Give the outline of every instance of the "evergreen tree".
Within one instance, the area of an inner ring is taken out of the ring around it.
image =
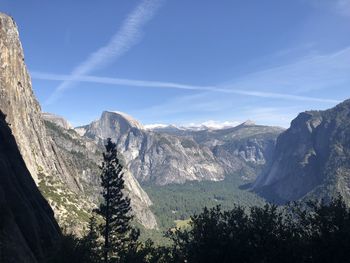
[[[93,215],[90,219],[87,234],[80,240],[79,245],[80,249],[86,253],[80,253],[84,256],[81,258],[81,262],[90,263],[96,263],[100,262],[101,255],[100,254],[100,247],[98,229],[96,219]]]
[[[101,167],[101,181],[103,201],[97,211],[104,218],[104,223],[102,227],[102,234],[104,238],[103,255],[105,263],[114,262],[120,262],[129,247],[129,243],[135,240],[130,222],[133,217],[130,213],[131,211],[130,200],[123,192],[124,187],[123,168],[117,155],[116,144],[112,142],[109,137],[105,146],[106,150],[103,154],[103,161]]]

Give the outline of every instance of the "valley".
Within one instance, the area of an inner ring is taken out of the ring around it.
[[[175,221],[187,219],[194,213],[199,213],[205,206],[210,207],[220,205],[226,209],[231,209],[235,204],[248,205],[261,205],[265,201],[246,189],[239,189],[244,185],[252,183],[268,158],[277,136],[283,129],[265,126],[258,126],[253,123],[245,123],[234,128],[219,130],[204,130],[196,131],[192,130],[182,131],[182,134],[159,130],[155,131],[144,129],[140,123],[131,117],[119,112],[104,112],[100,120],[87,126],[75,128],[68,128],[67,122],[63,118],[48,113],[44,114],[45,125],[49,135],[57,145],[62,154],[68,157],[69,166],[78,171],[76,177],[89,198],[97,205],[100,188],[97,175],[99,174],[98,164],[100,160],[104,141],[111,136],[117,143],[121,158],[128,171],[134,171],[139,182],[149,207],[153,214],[147,213],[133,191],[141,191],[131,188],[130,195],[137,220],[144,226],[150,229],[155,228],[156,224],[160,232],[164,231],[175,226]],[[85,215],[79,221],[85,221],[89,217]],[[162,163],[159,167],[153,163]],[[216,171],[215,177],[212,170]],[[50,190],[45,193],[50,195]]]

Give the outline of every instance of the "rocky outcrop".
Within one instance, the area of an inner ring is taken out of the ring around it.
[[[27,71],[17,28],[12,18],[4,14],[0,14],[0,109],[7,115],[7,119],[25,162],[32,176],[54,210],[60,225],[70,227],[79,232],[87,220],[94,205],[90,200],[95,200],[100,191],[89,191],[88,185],[97,184],[99,177],[99,173],[88,172],[87,168],[82,171],[81,167],[83,162],[89,167],[91,157],[94,161],[94,153],[88,155],[87,151],[94,149],[93,143],[77,141],[82,144],[86,155],[82,156],[83,160],[79,162],[79,155],[75,159],[71,159],[73,148],[73,144],[65,144],[65,152],[61,146],[69,141],[60,141],[56,136],[55,141],[47,132],[43,118],[55,123],[64,128],[70,128],[68,123],[60,117],[46,114],[42,115],[40,106],[35,97],[32,90],[30,77]],[[136,185],[132,176],[127,179],[133,181],[127,183],[131,186]],[[147,199],[134,194],[140,200],[144,201]],[[142,207],[143,203],[138,200],[138,206]],[[72,130],[66,130],[75,133],[71,136],[79,136]],[[147,203],[144,209],[149,211]]]
[[[31,263],[42,262],[46,262],[48,255],[55,247],[56,243],[60,237],[60,232],[52,211],[50,207],[37,188],[22,158],[10,129],[5,121],[5,117],[1,111],[0,112],[0,201],[0,262],[15,263],[26,262]]]
[[[273,156],[266,169],[258,178],[254,185],[255,191],[273,201],[282,203],[303,198],[328,198],[340,193],[346,201],[350,203],[350,133],[350,99],[331,109],[324,111],[310,111],[302,113],[295,119],[291,122],[291,127],[279,136],[276,145]]]
[[[88,200],[90,200],[91,208],[95,208],[99,205],[100,191],[101,193],[100,182],[100,174],[99,165],[102,160],[102,153],[104,149],[103,145],[96,144],[92,139],[80,136],[77,132],[71,129],[64,129],[63,127],[56,125],[54,120],[48,119],[50,120],[45,122],[47,128],[48,134],[56,144],[60,155],[63,156],[66,161],[68,166],[72,168],[72,172],[77,180],[80,187],[85,194]],[[145,227],[149,229],[157,228],[157,223],[154,214],[151,212],[150,207],[152,203],[148,196],[141,187],[137,181],[129,171],[125,169],[124,174],[126,194],[130,195],[132,210],[137,220]]]

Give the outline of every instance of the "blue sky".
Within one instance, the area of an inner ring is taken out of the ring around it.
[[[99,117],[103,110],[116,110],[126,112],[145,124],[158,123],[168,123],[182,125],[193,123],[197,124],[211,120],[219,122],[239,122],[250,119],[260,124],[276,125],[288,127],[291,120],[301,111],[329,108],[350,97],[350,0],[219,0],[123,0],[85,1],[1,0],[0,10],[13,16],[19,27],[27,65],[32,75],[33,89],[44,111],[62,115],[75,125],[85,124]]]

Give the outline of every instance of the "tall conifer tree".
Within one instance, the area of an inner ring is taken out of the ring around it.
[[[115,262],[119,262],[122,254],[126,251],[129,243],[133,239],[132,234],[133,232],[130,223],[133,217],[130,213],[131,211],[130,200],[123,192],[124,187],[123,168],[117,155],[116,144],[112,142],[109,137],[105,146],[106,150],[103,154],[103,161],[101,167],[101,181],[103,201],[100,205],[98,212],[104,219],[104,223],[102,233],[104,237],[104,263]]]

